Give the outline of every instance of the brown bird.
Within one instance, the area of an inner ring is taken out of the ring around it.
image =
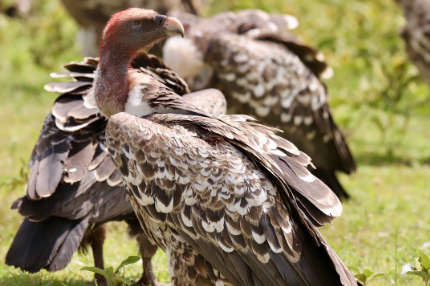
[[[356,169],[356,164],[344,137],[333,119],[329,105],[327,89],[320,78],[331,76],[332,71],[324,61],[322,54],[316,50],[304,44],[287,31],[298,26],[298,21],[290,15],[270,14],[257,10],[246,10],[235,13],[231,12],[222,13],[209,18],[203,18],[183,13],[174,13],[182,22],[186,30],[186,38],[169,38],[163,46],[163,58],[166,64],[187,80],[192,90],[209,87],[221,90],[227,98],[229,113],[240,113],[253,115],[261,121],[272,126],[276,126],[284,131],[283,136],[311,156],[317,168],[312,172],[326,183],[341,199],[350,197],[336,177],[336,172],[344,172],[349,174]]]
[[[13,18],[14,17],[19,17],[23,18],[27,17],[31,10],[32,6],[32,0],[15,0],[11,1],[0,1],[0,10],[6,15]]]
[[[144,7],[148,9],[153,9],[162,14],[165,14],[171,11],[181,11],[196,14],[202,9],[203,3],[201,0],[62,0],[64,6],[78,24],[80,28],[78,32],[78,41],[81,47],[83,55],[88,56],[97,56],[101,37],[103,29],[112,14],[130,7]]]
[[[395,0],[403,10],[406,21],[401,34],[404,40],[407,52],[410,59],[417,67],[423,79],[430,85],[430,2],[426,0]]]
[[[100,63],[94,82],[94,95],[98,106],[103,114],[110,118],[106,130],[106,142],[115,164],[127,184],[127,191],[133,208],[147,237],[168,253],[174,284],[182,285],[357,285],[356,280],[319,233],[316,227],[327,223],[341,214],[342,206],[332,191],[306,169],[311,163],[310,158],[288,141],[276,135],[273,129],[260,124],[245,115],[214,116],[185,101],[170,88],[156,89],[148,88],[152,81],[146,72],[128,68],[137,50],[147,49],[165,35],[165,31],[148,19],[155,17],[161,25],[166,19],[149,10],[129,9],[112,16],[104,31],[100,53]],[[176,31],[183,31],[181,24],[176,22]]]
[[[30,272],[36,272],[43,268],[52,271],[60,270],[67,266],[78,247],[90,244],[93,251],[95,266],[103,269],[103,243],[105,236],[104,223],[116,220],[126,220],[134,234],[138,234],[137,238],[143,261],[143,273],[140,282],[145,285],[160,285],[153,275],[151,259],[157,248],[149,242],[141,232],[138,222],[127,199],[120,177],[114,166],[105,146],[105,128],[107,121],[100,113],[94,102],[92,94],[92,84],[99,60],[88,58],[80,63],[72,63],[66,66],[67,73],[53,74],[54,77],[73,77],[76,81],[52,83],[46,86],[46,90],[62,93],[56,100],[51,112],[46,118],[37,143],[34,149],[29,163],[30,173],[26,196],[19,199],[13,205],[25,218],[16,235],[6,257],[6,264],[16,266]],[[168,88],[184,96],[185,101],[190,102],[209,113],[224,114],[226,109],[225,99],[220,92],[212,90],[190,93],[186,84],[173,72],[168,69],[156,58],[143,54],[134,60],[132,68],[146,73],[151,82],[147,84],[148,89]],[[169,31],[172,19],[160,17],[148,19],[146,26],[152,21],[163,30]],[[99,284],[105,281],[97,276]]]

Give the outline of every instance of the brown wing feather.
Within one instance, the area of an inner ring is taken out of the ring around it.
[[[333,260],[321,244],[323,240],[301,209],[296,206],[297,192],[327,217],[339,216],[341,208],[340,203],[330,190],[309,173],[296,157],[306,156],[290,146],[289,155],[278,148],[275,140],[284,141],[269,130],[262,134],[263,126],[253,122],[249,124],[239,116],[235,116],[236,122],[227,116],[217,119],[206,117],[168,114],[151,116],[147,119],[140,119],[124,113],[111,117],[107,129],[107,143],[115,163],[129,185],[129,194],[134,201],[133,206],[145,227],[150,229],[154,227],[145,217],[150,216],[158,226],[166,224],[170,231],[183,233],[189,243],[195,245],[216,268],[221,269],[228,280],[243,286],[240,275],[236,269],[225,270],[225,266],[207,252],[220,253],[223,262],[233,267],[235,261],[247,269],[255,285],[284,285],[288,283],[295,285],[341,285],[341,275],[345,285],[357,285],[352,274],[334,270],[337,264],[346,269],[340,261]],[[326,198],[311,197],[304,189],[316,183],[316,190]],[[294,173],[288,175],[283,165],[272,158],[282,159]],[[172,252],[162,236],[155,240]],[[301,183],[296,183],[288,176],[294,177]],[[214,249],[222,249],[221,253]]]
[[[277,127],[285,131],[284,136],[290,140],[311,156],[317,168],[333,172],[337,170],[349,173],[356,169],[356,165],[348,146],[341,132],[334,122],[327,101],[327,93],[325,87],[318,78],[302,61],[298,56],[276,43],[253,40],[237,35],[227,35],[211,39],[205,60],[214,68],[214,76],[210,85],[221,89],[231,102],[233,112],[254,114],[258,119]],[[344,193],[333,186],[334,191],[342,198]]]
[[[187,104],[196,106],[197,108],[201,109],[210,114],[216,116],[225,114],[227,110],[227,103],[225,97],[219,90],[215,89],[208,89],[202,90],[184,95],[182,98]]]
[[[29,164],[30,168],[30,172],[27,190],[27,195],[32,199],[37,200],[43,197],[49,196],[56,191],[55,190],[61,180],[64,161],[67,157],[70,143],[66,135],[56,134],[54,118],[52,116],[48,116],[45,120],[43,128],[37,144],[34,148]]]
[[[190,125],[199,126],[207,132],[221,136],[237,147],[243,150],[261,166],[283,183],[285,192],[290,193],[292,188],[293,192],[297,192],[327,216],[332,219],[340,215],[342,210],[341,204],[337,198],[328,187],[310,173],[307,168],[311,163],[310,159],[307,155],[300,151],[292,144],[286,140],[274,134],[272,129],[253,121],[247,121],[250,117],[232,116],[227,115],[222,116],[217,119],[206,117],[186,115],[187,116],[175,115],[169,115],[164,117],[159,114],[160,119],[154,116],[154,121],[182,123],[187,126]],[[287,196],[291,199],[291,193]]]
[[[205,19],[182,14],[177,15],[183,21],[187,31],[187,36],[193,44],[180,44],[192,51],[198,51],[196,57],[201,58],[206,67],[200,74],[189,79],[193,88],[210,87],[220,89],[229,100],[229,113],[251,114],[267,124],[275,126],[285,131],[285,136],[312,157],[317,168],[314,172],[342,198],[349,197],[336,178],[335,171],[350,173],[356,169],[356,164],[343,135],[333,120],[327,99],[327,91],[319,77],[328,77],[332,72],[324,60],[323,56],[315,49],[302,43],[297,37],[287,31],[297,24],[297,20],[288,15],[270,14],[256,10],[245,10],[236,13],[230,12],[222,13],[210,18]],[[172,52],[170,46],[166,46],[166,55],[169,60],[175,58],[167,54]],[[172,66],[179,64],[172,60]]]

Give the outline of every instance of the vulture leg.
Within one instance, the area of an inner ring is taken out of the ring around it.
[[[216,270],[208,263],[206,259],[195,251],[189,244],[186,243],[174,242],[175,251],[170,251],[169,264],[170,262],[170,269],[173,269],[173,278],[172,276],[173,285],[187,285],[210,286],[215,286],[220,274],[219,273],[215,274]],[[224,286],[232,286],[225,281]]]
[[[90,244],[92,249],[94,262],[95,267],[102,269],[104,269],[103,246],[106,236],[106,231],[104,225],[99,225],[92,233],[90,239]],[[106,279],[102,276],[98,274],[95,274],[95,279],[97,283],[98,286],[103,286],[107,285],[107,283]]]
[[[153,286],[167,286],[172,284],[168,283],[167,284],[158,282],[153,271],[151,259],[155,254],[158,248],[158,247],[154,245],[142,234],[137,234],[137,241],[139,246],[139,250],[142,258],[143,266],[143,271],[142,275],[140,279],[137,283],[137,285],[142,286],[152,285]]]

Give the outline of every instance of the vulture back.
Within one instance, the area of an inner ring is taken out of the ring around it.
[[[328,94],[322,79],[332,75],[332,71],[325,62],[323,55],[313,48],[305,45],[287,30],[297,27],[298,23],[294,17],[288,15],[270,14],[256,10],[245,10],[236,13],[226,12],[206,19],[191,15],[179,13],[175,14],[184,24],[187,39],[183,40],[176,38],[169,39],[164,46],[163,51],[165,62],[180,74],[184,74],[192,89],[211,87],[220,89],[227,97],[229,112],[253,115],[263,122],[282,129],[285,137],[295,143],[298,147],[311,156],[317,168],[314,173],[332,188],[340,198],[349,197],[335,175],[336,171],[351,173],[356,169],[355,161],[342,133],[334,121],[328,103]]]

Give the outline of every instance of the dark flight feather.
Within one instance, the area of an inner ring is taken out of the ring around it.
[[[150,260],[156,249],[149,241],[138,225],[137,220],[127,199],[121,177],[113,165],[105,146],[105,133],[106,119],[100,115],[91,98],[91,81],[98,63],[97,59],[87,58],[81,63],[74,63],[67,65],[74,82],[59,85],[53,84],[48,85],[48,90],[65,92],[57,98],[50,113],[46,118],[37,143],[34,148],[29,164],[31,170],[27,190],[27,195],[15,201],[12,207],[25,217],[9,251],[6,263],[34,273],[43,268],[53,272],[65,267],[78,247],[91,241],[82,238],[92,236],[104,223],[114,220],[126,220],[134,234],[138,235],[139,243],[145,263],[145,270],[152,273]],[[189,90],[184,81],[177,76],[175,72],[166,70],[166,66],[152,56],[141,55],[132,65],[136,68],[147,67],[146,73],[152,76],[154,82],[182,95]],[[206,94],[194,94],[184,95],[185,101],[190,102],[196,101],[196,105],[210,112],[225,113],[225,98],[220,94],[212,91]]]

